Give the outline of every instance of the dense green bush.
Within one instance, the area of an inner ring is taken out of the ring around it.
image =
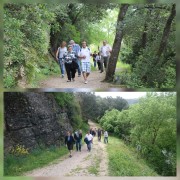
[[[4,87],[9,88],[14,87],[18,85],[18,82],[24,78],[27,83],[31,83],[36,79],[37,75],[42,73],[41,72],[45,69],[41,67],[44,61],[45,62],[47,58],[44,57],[48,56],[49,38],[50,27],[49,22],[53,21],[54,15],[48,11],[46,5],[42,4],[29,5],[23,4],[25,5],[11,4],[6,4],[4,7]]]
[[[81,128],[82,126],[85,127],[85,125],[83,125],[83,122],[81,110],[80,106],[77,100],[76,99],[75,95],[72,93],[62,93],[64,92],[56,93],[58,92],[54,93],[53,94],[57,102],[60,107],[66,109],[68,114],[69,119],[71,124],[74,129],[75,130]]]
[[[129,141],[132,146],[136,148],[139,152],[154,169],[158,174],[167,176],[176,175],[176,95],[173,93],[162,93],[159,95],[155,93],[148,93],[147,97],[140,99],[140,102],[132,106],[127,110],[120,111],[116,110],[106,111],[105,115],[100,119],[100,123],[104,129],[117,135],[121,138]]]
[[[160,10],[158,5],[151,6],[145,5],[144,8],[136,6],[137,10],[133,12],[132,7],[130,7],[125,19],[126,25],[124,29],[124,33],[123,44],[120,55],[121,60],[124,62],[132,65],[132,73],[128,73],[128,78],[124,78],[125,74],[122,74],[123,79],[125,84],[129,87],[134,88],[143,88],[141,87],[150,88],[174,88],[176,85],[176,64],[175,57],[176,53],[175,28],[175,20],[172,21],[171,27],[166,45],[164,46],[164,50],[160,56],[157,55],[159,50],[162,39],[163,33],[167,27],[166,24],[171,12],[172,4],[162,5]]]
[[[82,111],[82,115],[85,120],[90,120],[88,119],[98,122],[100,118],[104,115],[105,112],[109,110],[116,109],[120,111],[124,110],[122,109],[127,109],[129,105],[128,106],[128,102],[124,99],[120,97],[115,98],[109,97],[103,98],[98,96],[98,97],[93,93],[78,93],[80,103]]]

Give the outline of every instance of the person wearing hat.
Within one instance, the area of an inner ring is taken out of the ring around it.
[[[78,77],[82,76],[81,75],[81,63],[79,59],[78,58],[78,54],[81,48],[80,48],[79,44],[76,44],[74,40],[70,40],[69,43],[72,47],[72,49],[75,53],[76,57],[76,62],[78,65],[78,69],[77,67],[78,71]]]
[[[101,57],[101,73],[104,71],[103,66],[104,63],[104,68],[107,69],[109,59],[111,51],[112,51],[112,47],[111,49],[110,45],[108,45],[106,40],[103,41],[103,45],[100,49]]]
[[[72,50],[72,46],[70,44],[68,47],[68,50],[66,54],[65,53],[63,57],[63,61],[64,61],[67,74],[68,79],[67,82],[75,81],[75,77],[76,69],[78,68],[78,64],[76,63],[76,59],[75,54]]]

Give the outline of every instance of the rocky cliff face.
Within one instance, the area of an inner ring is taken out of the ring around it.
[[[44,145],[48,146],[55,145],[59,146],[64,143],[64,136],[67,130],[72,130],[72,127],[70,123],[70,119],[68,117],[67,110],[60,108],[57,104],[55,100],[53,95],[49,93],[39,93],[29,92],[21,93],[9,92],[4,94],[4,115],[5,121],[4,142],[5,152],[7,152],[11,149],[13,145],[19,144],[23,145],[27,148],[32,149],[39,146]]]

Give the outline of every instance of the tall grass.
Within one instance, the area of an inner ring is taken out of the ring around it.
[[[127,71],[130,71],[131,69],[131,65],[129,64],[123,63],[122,61],[118,60],[116,66],[117,69],[120,69],[118,68],[123,69]]]
[[[35,149],[27,155],[16,156],[11,154],[6,155],[4,158],[4,176],[16,176],[23,175],[24,172],[30,171],[34,169],[42,167],[54,161],[67,154],[68,154],[68,152],[67,147],[63,146],[59,148],[59,147],[52,146],[48,148],[45,148],[43,145],[41,148]],[[89,128],[89,126],[87,123],[83,122],[81,126],[81,128],[83,135],[82,143],[84,144],[84,143],[83,139]]]
[[[4,176],[16,176],[23,175],[23,173],[24,173],[31,170],[42,167],[59,158],[63,156],[68,153],[68,151],[66,147],[60,147],[62,148],[55,147],[52,147],[45,149],[46,148],[40,149],[41,148],[33,150],[31,153],[25,156],[17,156],[10,154],[6,155],[4,159]]]
[[[134,149],[131,149],[131,147],[127,146],[119,139],[115,137],[109,137],[109,144],[107,145],[107,149],[109,161],[108,165],[109,167],[109,175],[112,176],[157,176],[157,173],[147,165],[143,159],[139,159]]]

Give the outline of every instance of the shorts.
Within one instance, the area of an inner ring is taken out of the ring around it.
[[[67,144],[68,150],[73,150],[73,143],[68,144],[70,143]]]
[[[89,73],[91,72],[91,63],[89,62],[82,62],[82,72],[86,72]]]

